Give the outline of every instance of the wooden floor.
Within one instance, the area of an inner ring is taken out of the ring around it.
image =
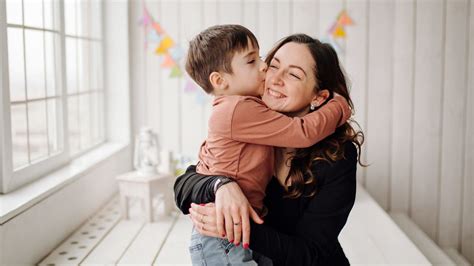
[[[178,213],[168,216],[158,216],[155,223],[145,223],[141,215],[141,204],[135,202],[131,212],[131,220],[121,220],[118,198],[114,198],[72,235],[46,257],[39,265],[185,265],[189,265],[188,243],[190,236],[192,224],[189,218]],[[415,245],[406,236],[393,221],[373,200],[363,189],[359,186],[356,203],[347,223],[340,236],[341,244],[352,265],[431,265]],[[158,209],[163,206],[156,204]]]

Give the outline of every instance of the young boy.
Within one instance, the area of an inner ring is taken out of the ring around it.
[[[337,97],[318,110],[300,118],[291,118],[268,108],[260,98],[264,90],[266,64],[260,59],[258,41],[251,31],[240,25],[221,25],[211,27],[198,34],[190,43],[186,64],[186,71],[206,92],[215,95],[209,123],[208,137],[200,149],[197,172],[206,175],[220,175],[230,177],[237,182],[253,207],[261,217],[267,214],[263,202],[266,187],[274,172],[274,146],[299,148],[311,146],[334,132],[339,123],[343,123],[350,117],[350,110],[346,101],[341,97]],[[247,246],[227,242],[222,239],[202,236],[194,230],[190,249],[193,265],[207,265],[252,264],[251,252]]]

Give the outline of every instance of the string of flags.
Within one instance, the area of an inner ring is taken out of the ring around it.
[[[346,10],[342,10],[338,15],[335,22],[334,22],[328,30],[328,36],[324,38],[323,37],[323,41],[328,43],[331,44],[338,53],[343,53],[344,51],[338,41],[347,37],[346,32],[346,27],[354,25],[354,21],[353,20],[348,14]]]
[[[174,41],[172,37],[167,33],[158,21],[154,19],[144,4],[143,6],[143,12],[141,17],[139,20],[139,25],[143,27],[145,38],[144,46],[145,50],[148,50],[149,46],[153,45],[154,54],[158,55],[162,60],[161,65],[162,68],[170,70],[169,75],[170,78],[182,78],[184,74],[183,68],[181,62],[184,56],[184,51],[178,43]],[[198,88],[197,84],[188,77],[186,77],[185,85],[183,89],[185,93],[196,93],[196,102],[199,104],[204,104],[208,99],[207,95]]]

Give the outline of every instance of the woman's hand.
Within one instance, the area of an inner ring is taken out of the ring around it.
[[[239,245],[242,239],[245,248],[248,248],[250,237],[250,225],[249,216],[257,223],[261,224],[263,221],[251,206],[245,196],[236,182],[231,182],[220,187],[217,191],[215,196],[216,216],[216,224],[219,235],[223,236],[227,236],[228,240],[236,245]]]
[[[221,238],[217,230],[216,223],[216,218],[215,203],[209,203],[204,205],[198,205],[192,202],[190,210],[189,208],[190,217],[194,224],[197,231],[202,235],[213,237]]]

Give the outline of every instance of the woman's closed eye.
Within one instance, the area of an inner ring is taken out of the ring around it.
[[[278,69],[278,67],[276,65],[272,64],[270,64],[270,68]]]
[[[301,79],[298,75],[291,73],[289,74],[294,78],[299,79],[297,80],[301,80]]]

